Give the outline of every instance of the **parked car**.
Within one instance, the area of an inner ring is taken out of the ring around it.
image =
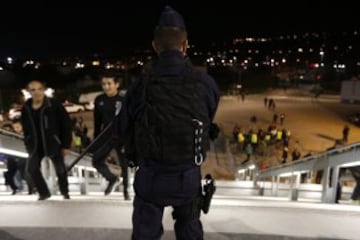
[[[67,101],[63,103],[63,105],[68,113],[73,113],[85,111],[85,107],[83,105],[77,104]]]

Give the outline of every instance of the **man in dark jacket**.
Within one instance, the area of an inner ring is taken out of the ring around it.
[[[94,139],[98,137],[101,132],[104,131],[103,136],[102,146],[99,146],[93,153],[92,164],[98,171],[108,182],[108,184],[105,190],[105,195],[110,194],[119,178],[109,170],[109,166],[106,165],[105,160],[113,148],[115,150],[121,167],[121,172],[123,180],[123,191],[125,200],[131,200],[128,191],[128,165],[121,148],[118,143],[119,140],[117,134],[112,131],[113,128],[107,127],[116,119],[114,115],[118,114],[122,106],[123,98],[124,97],[119,94],[120,78],[114,74],[110,73],[103,76],[101,80],[102,86],[104,93],[96,97],[94,104],[95,105],[94,112]]]
[[[39,200],[45,200],[50,198],[51,194],[41,172],[41,160],[44,158],[50,158],[54,166],[57,175],[59,188],[61,193],[65,199],[70,199],[69,195],[67,173],[64,161],[64,157],[71,145],[72,141],[72,124],[69,115],[62,104],[45,96],[45,85],[41,81],[35,80],[28,84],[27,89],[31,95],[30,99],[26,101],[22,110],[21,117],[24,133],[24,142],[29,155],[27,170],[33,180],[39,194]]]
[[[134,206],[132,219],[133,225],[132,239],[160,239],[163,233],[162,221],[165,206],[173,206],[174,229],[178,240],[203,240],[203,230],[200,218],[200,208],[198,204],[199,195],[201,191],[201,165],[209,146],[209,126],[212,121],[218,106],[219,96],[218,88],[213,78],[206,73],[194,69],[186,56],[187,44],[187,33],[182,16],[173,9],[167,6],[162,13],[159,23],[155,30],[153,46],[159,58],[146,69],[144,75],[129,88],[120,115],[119,130],[126,138],[126,149],[130,162],[136,162],[138,167],[135,175],[134,186],[135,193]]]

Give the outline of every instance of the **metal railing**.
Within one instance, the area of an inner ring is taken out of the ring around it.
[[[90,156],[85,155],[74,167],[69,173],[69,177],[73,180],[70,181],[77,186],[81,194],[87,194],[89,187],[89,182],[94,183],[94,182],[100,184],[102,179],[97,173],[97,171],[93,168]],[[23,135],[2,129],[0,129],[0,153],[26,158],[28,155],[23,140]],[[48,158],[43,160],[41,166],[42,172],[48,184],[51,193],[55,194],[57,191],[56,174],[51,162]],[[76,159],[79,154],[71,150],[65,157],[65,164],[69,165]],[[1,165],[1,168],[4,168],[4,165]],[[89,174],[94,172],[96,174]]]
[[[298,194],[302,190],[304,186],[300,186],[300,174],[313,171],[323,171],[322,184],[321,201],[331,203],[335,202],[336,194],[336,189],[339,179],[339,169],[342,168],[360,165],[360,142],[352,144],[327,151],[318,154],[312,155],[302,159],[256,172],[256,181],[263,185],[263,187],[268,189],[270,183],[270,191],[272,196],[277,196],[279,188],[280,178],[286,177],[290,179],[289,195],[291,200],[297,200]],[[78,186],[78,190],[83,194],[88,194],[89,190],[89,185],[93,186],[97,184],[100,186],[102,179],[92,166],[91,160],[90,156],[85,155],[74,167],[69,174],[69,178],[71,178],[71,183]],[[27,154],[21,135],[0,129],[0,152],[5,149],[15,150],[24,154]],[[43,161],[43,166],[42,170],[52,192],[57,192],[57,185],[55,180],[56,176],[54,169],[51,165],[51,161]],[[71,152],[64,159],[68,166],[79,154],[75,152]],[[247,167],[253,167],[250,163]],[[260,194],[265,191],[259,191]]]
[[[360,142],[356,143],[337,148],[303,158],[299,160],[273,167],[263,170],[258,172],[258,179],[263,180],[271,177],[272,187],[272,191],[275,196],[277,193],[277,187],[281,177],[288,177],[291,181],[291,193],[290,195],[292,200],[296,200],[298,194],[300,182],[300,174],[315,171],[322,171],[322,197],[321,195],[322,202],[329,203],[334,203],[336,200],[336,193],[339,180],[339,174],[340,168],[345,168],[360,165]]]

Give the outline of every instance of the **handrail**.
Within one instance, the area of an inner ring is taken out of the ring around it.
[[[21,139],[22,139],[25,137],[21,134],[19,134],[12,131],[10,131],[0,128],[0,134],[8,135]]]
[[[360,148],[360,142],[355,143],[333,149],[321,152],[298,160],[287,163],[262,170],[259,174],[260,176],[263,175],[273,175],[268,173],[273,172],[279,172],[279,170],[296,166],[303,165],[308,164],[306,163],[318,161],[322,159],[328,159],[330,155],[331,156],[338,156],[347,152],[349,152],[354,149],[358,147]],[[350,162],[355,162],[360,160],[359,156],[359,160],[353,159],[355,160],[348,161],[344,160],[344,162],[339,164],[340,165]],[[274,174],[274,176],[278,175],[279,174]]]
[[[15,133],[11,131],[0,129],[0,135],[4,136],[0,139],[0,149],[3,143],[4,144],[5,144],[7,149],[16,150],[15,152],[18,152],[26,154],[27,152],[25,147],[23,143],[24,138],[22,134]],[[73,160],[80,154],[76,152],[71,150],[70,150],[65,158],[65,161],[68,162]],[[84,159],[89,159],[89,156],[84,156]],[[86,167],[90,164],[82,164]],[[13,155],[10,153],[6,153],[11,155]],[[19,155],[14,154],[17,156]]]
[[[300,182],[300,174],[305,172],[316,171],[322,171],[321,183],[322,185],[322,202],[331,203],[335,203],[338,190],[340,168],[356,166],[360,165],[360,142],[355,143],[333,149],[292,162],[266,169],[257,173],[258,180],[264,179],[268,177],[272,177],[272,182],[274,187],[272,191],[276,195],[277,190],[276,190],[280,177],[290,177],[291,185],[291,200],[297,200],[297,192]]]

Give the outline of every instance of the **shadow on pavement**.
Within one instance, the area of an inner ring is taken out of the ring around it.
[[[317,133],[316,136],[329,140],[334,142],[338,140],[339,140],[339,139],[329,136],[325,134],[319,133]]]

